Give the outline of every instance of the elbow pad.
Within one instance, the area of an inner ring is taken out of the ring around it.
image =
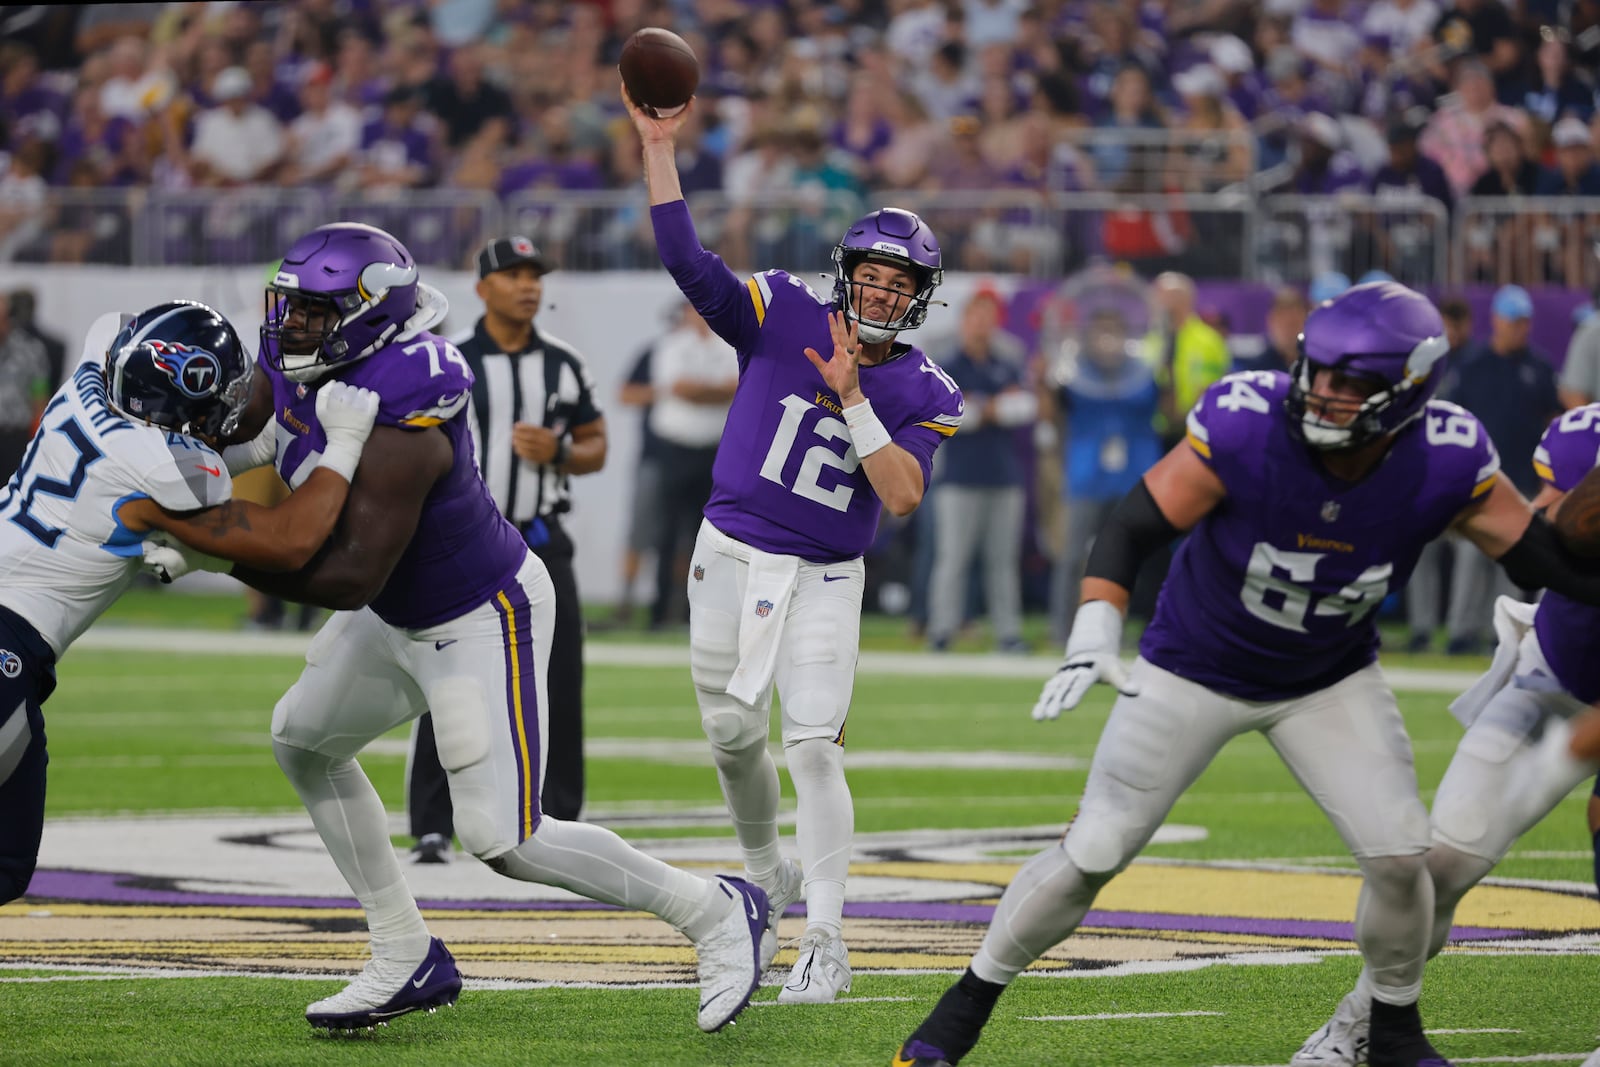
[[[1541,515],[1536,515],[1523,536],[1497,560],[1507,575],[1520,587],[1527,589],[1545,588],[1583,603],[1600,606],[1600,561],[1585,559],[1572,553],[1563,545],[1551,524]]]
[[[1096,537],[1087,562],[1085,577],[1102,578],[1130,591],[1133,587],[1139,570],[1146,559],[1176,538],[1181,532],[1163,515],[1142,478],[1117,505]]]

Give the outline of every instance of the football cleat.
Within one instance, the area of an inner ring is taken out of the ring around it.
[[[803,875],[800,867],[792,861],[785,860],[780,864],[774,888],[768,890],[770,910],[768,924],[762,936],[760,963],[760,969],[763,973],[770,967],[778,949],[777,929],[784,912],[801,898],[803,890]]]
[[[720,889],[727,897],[727,913],[710,932],[695,945],[698,955],[700,986],[698,1025],[705,1032],[716,1032],[733,1020],[749,1003],[760,978],[759,959],[762,935],[767,926],[770,907],[765,891],[743,879],[719,876]]]
[[[801,940],[799,956],[778,997],[778,1002],[784,1004],[807,1003],[830,1003],[851,987],[851,971],[845,946],[841,938],[818,931],[808,930]]]
[[[349,985],[333,996],[311,1004],[306,1010],[307,1021],[316,1028],[347,1031],[373,1028],[401,1015],[420,1010],[434,1011],[439,1007],[453,1004],[461,993],[462,981],[452,955],[439,938],[430,938],[427,954],[418,964],[375,956]]]
[[[1450,1062],[1434,1047],[1426,1036],[1417,1003],[1398,1005],[1376,1002],[1372,1006],[1367,1061],[1373,1067],[1451,1067]]]
[[[1291,1059],[1289,1067],[1362,1067],[1367,1063],[1370,1023],[1370,1003],[1353,991],[1341,1001],[1333,1017],[1309,1037]]]
[[[945,1058],[944,1051],[919,1040],[913,1039],[905,1043],[891,1062],[891,1067],[954,1067],[953,1062]]]

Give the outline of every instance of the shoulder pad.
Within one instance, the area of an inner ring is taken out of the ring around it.
[[[746,283],[756,312],[758,323],[763,324],[767,313],[776,303],[801,297],[818,306],[825,307],[831,304],[801,279],[783,270],[773,269],[753,275]]]
[[[1288,389],[1288,376],[1282,372],[1244,371],[1226,375],[1206,389],[1187,416],[1186,438],[1190,447],[1208,463],[1215,465],[1219,458],[1255,452],[1274,425],[1273,419],[1284,417],[1282,404]]]
[[[440,425],[461,412],[467,405],[474,380],[470,366],[454,344],[440,336],[424,332],[414,337],[387,347],[368,359],[369,372],[353,382],[379,392],[380,404],[376,424],[418,429]]]
[[[1535,471],[1543,481],[1562,491],[1570,491],[1600,460],[1600,403],[1593,403],[1568,410],[1547,428],[1534,455],[1533,463]]]
[[[216,506],[231,498],[232,484],[227,465],[220,455],[199,440],[174,433],[165,433],[166,447],[160,453],[155,465],[145,472],[142,488],[158,505],[169,511],[184,512]]]

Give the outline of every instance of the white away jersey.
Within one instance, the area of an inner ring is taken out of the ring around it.
[[[118,315],[100,318],[90,330],[79,367],[51,400],[20,467],[0,491],[0,604],[28,620],[59,656],[118,597],[138,571],[144,535],[123,527],[114,512],[126,500],[146,496],[170,511],[189,511],[218,505],[231,497],[231,478],[221,457],[202,442],[124,418],[109,404],[102,367],[104,354],[118,327]]]

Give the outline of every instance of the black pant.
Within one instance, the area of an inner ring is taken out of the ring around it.
[[[716,447],[689,448],[663,441],[659,443],[660,454],[662,515],[658,529],[656,571],[656,596],[650,612],[650,623],[660,625],[680,616],[687,618],[686,575],[681,572],[678,562],[691,554],[705,507],[712,492]]]
[[[0,813],[0,905],[23,896],[34,872],[41,840],[45,806],[47,756],[42,704],[55,685],[54,657],[43,640],[31,626],[6,609],[0,609]],[[12,722],[14,716],[24,716],[25,726]]]
[[[546,769],[540,800],[541,812],[559,820],[576,820],[584,800],[583,711],[583,621],[573,565],[573,543],[558,521],[548,518],[549,541],[533,550],[546,565],[555,593],[556,613],[546,689],[547,704]],[[453,811],[446,775],[439,760],[430,713],[420,719],[407,782],[407,802],[411,833],[417,838],[430,833],[453,835]]]

